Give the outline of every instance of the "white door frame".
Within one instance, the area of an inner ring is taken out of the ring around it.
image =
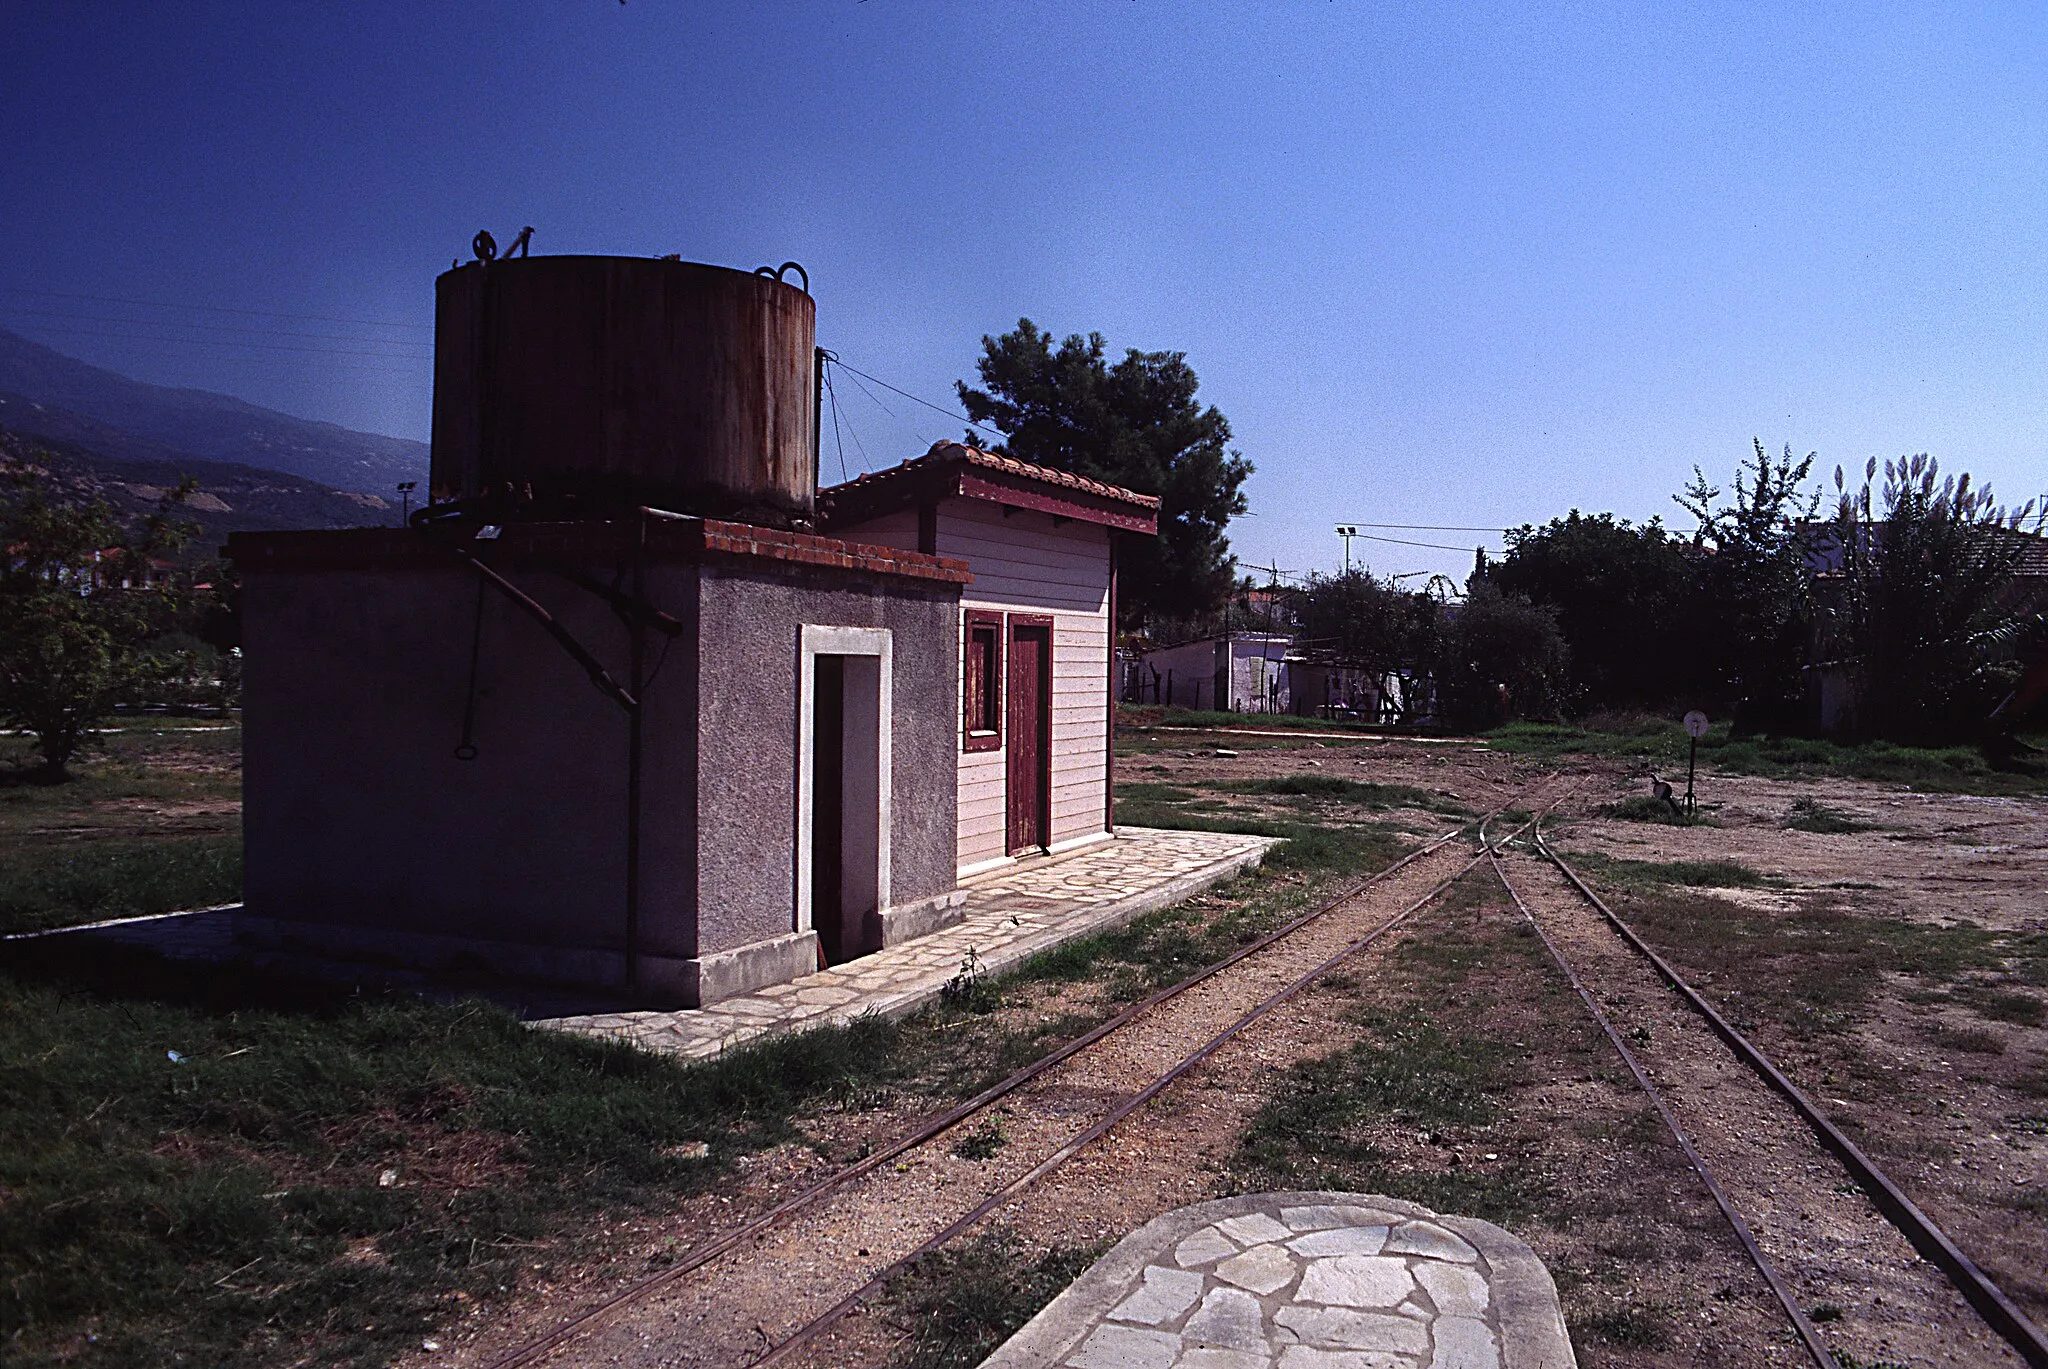
[[[798,755],[796,797],[795,900],[794,931],[801,932],[812,929],[813,771],[815,751],[815,659],[819,654],[878,658],[878,684],[876,910],[890,907],[892,824],[893,640],[892,630],[805,624],[800,627],[798,689]]]

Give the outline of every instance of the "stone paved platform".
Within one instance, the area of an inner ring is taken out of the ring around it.
[[[830,969],[698,1009],[618,1012],[544,1019],[539,1026],[628,1039],[648,1048],[696,1059],[772,1033],[850,1021],[866,1013],[901,1017],[934,1000],[971,951],[989,972],[999,972],[1043,950],[1181,901],[1260,862],[1275,841],[1269,837],[1125,827],[1113,838],[1057,856],[1034,858],[962,881],[967,898],[961,922]]]
[[[1476,1219],[1440,1216],[1414,1204],[1372,1195],[1291,1192],[1253,1195],[1195,1205],[1159,1217],[1124,1239],[982,1364],[981,1369],[1519,1369],[1574,1369],[1576,1363],[1550,1275],[1528,1245],[1500,1228]]]

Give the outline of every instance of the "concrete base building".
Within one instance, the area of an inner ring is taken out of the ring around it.
[[[611,258],[536,258],[465,266],[443,276],[437,343],[434,503],[407,529],[241,534],[228,548],[243,578],[246,876],[236,935],[256,944],[430,972],[467,972],[616,993],[638,1002],[696,1006],[797,977],[943,927],[960,915],[959,874],[1108,834],[1114,536],[1154,531],[1157,500],[952,445],[816,498],[809,295],[778,279],[677,262]],[[655,494],[689,511],[646,507]]]

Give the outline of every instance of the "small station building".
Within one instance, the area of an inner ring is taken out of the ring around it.
[[[960,876],[1109,835],[1115,539],[1156,531],[1156,499],[955,445],[821,493],[817,490],[815,306],[807,289],[768,275],[669,260],[536,256],[456,267],[438,280],[432,503],[407,528],[238,534],[228,546],[243,581],[246,874],[237,938],[261,948],[602,991],[649,1005],[700,1006],[934,931],[960,916]]]

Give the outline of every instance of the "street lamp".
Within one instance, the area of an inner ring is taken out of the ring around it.
[[[1337,525],[1335,530],[1338,536],[1344,540],[1344,567],[1346,575],[1350,574],[1351,566],[1351,540],[1360,535],[1356,525]]]
[[[401,526],[409,525],[409,508],[410,494],[416,487],[417,481],[398,482],[396,488],[402,498],[402,515]]]

